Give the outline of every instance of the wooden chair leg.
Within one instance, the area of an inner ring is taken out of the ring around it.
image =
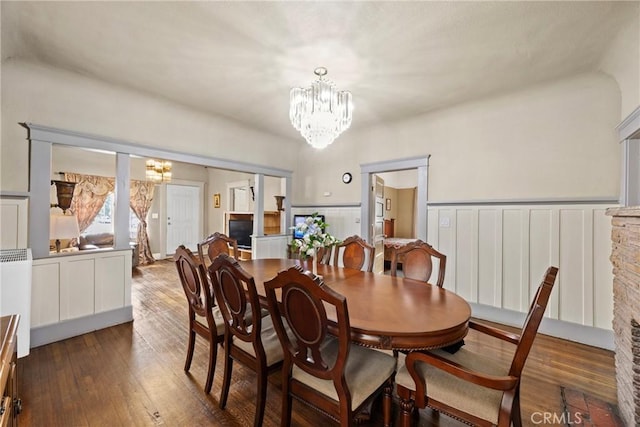
[[[383,413],[384,427],[391,427],[392,411],[392,401],[393,383],[388,381],[383,390]]]
[[[256,410],[254,422],[254,427],[261,427],[264,415],[265,409],[267,386],[267,378],[266,367],[259,370],[262,374],[258,375],[257,381],[258,383],[256,401]]]
[[[233,360],[226,350],[225,352],[225,364],[223,378],[223,382],[220,399],[219,406],[222,410],[225,408],[228,396],[230,384],[231,376],[233,365]]]
[[[522,427],[521,412],[520,408],[519,395],[519,390],[517,390],[516,393],[513,404],[511,416],[512,416],[512,422],[514,426],[515,427]]]
[[[188,339],[187,350],[187,354],[184,369],[187,373],[190,369],[191,364],[194,352],[196,333],[194,332],[192,323],[190,321],[189,341]]]
[[[401,423],[402,427],[411,427],[411,422],[412,414],[414,410],[414,400],[408,400],[402,399],[400,403],[401,409]]]
[[[292,407],[292,398],[289,392],[289,382],[287,376],[283,370],[282,395],[282,400],[281,404],[282,408],[281,413],[281,427],[290,427],[291,423]]]
[[[204,390],[206,394],[210,393],[212,387],[217,357],[217,351],[218,345],[216,341],[210,341],[209,346],[209,365],[206,382]]]

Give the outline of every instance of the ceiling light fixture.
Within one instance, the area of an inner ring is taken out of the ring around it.
[[[146,161],[146,179],[153,182],[158,183],[167,182],[171,181],[171,170],[172,166],[171,162],[167,161],[161,161],[150,159]]]
[[[347,91],[338,91],[330,80],[324,78],[328,70],[321,66],[313,71],[319,78],[306,88],[293,88],[290,93],[290,119],[292,124],[302,135],[311,146],[320,149],[324,148],[333,142],[337,136],[351,126],[353,106],[351,93]]]

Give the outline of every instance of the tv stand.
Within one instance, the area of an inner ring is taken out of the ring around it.
[[[238,249],[239,259],[241,261],[247,261],[252,259],[252,253],[251,249]],[[232,250],[229,251],[232,252]]]
[[[281,234],[280,219],[281,211],[264,211],[264,235]],[[225,212],[225,219],[224,223],[225,233],[227,236],[229,232],[229,220],[233,219],[246,220],[253,220],[254,213],[250,212],[238,212],[232,211],[230,212]]]

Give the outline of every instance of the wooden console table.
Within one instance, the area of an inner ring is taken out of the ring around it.
[[[0,426],[4,427],[7,426],[16,427],[18,423],[17,419],[18,415],[21,411],[21,402],[18,396],[17,365],[17,331],[19,319],[18,315],[4,316],[0,318],[0,386],[3,391],[0,406]]]

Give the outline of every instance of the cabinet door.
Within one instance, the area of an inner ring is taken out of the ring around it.
[[[95,259],[81,259],[75,260],[64,261],[60,263],[61,272],[60,277],[60,321],[86,316],[94,313],[95,277]]]
[[[95,311],[96,313],[124,307],[125,303],[125,288],[124,283],[126,264],[126,257],[121,253],[112,256],[97,258],[96,263],[95,298]]]
[[[60,320],[59,304],[58,303],[60,295],[60,266],[59,262],[40,263],[43,261],[35,261],[32,270],[32,285],[31,308],[31,328],[56,323]]]

